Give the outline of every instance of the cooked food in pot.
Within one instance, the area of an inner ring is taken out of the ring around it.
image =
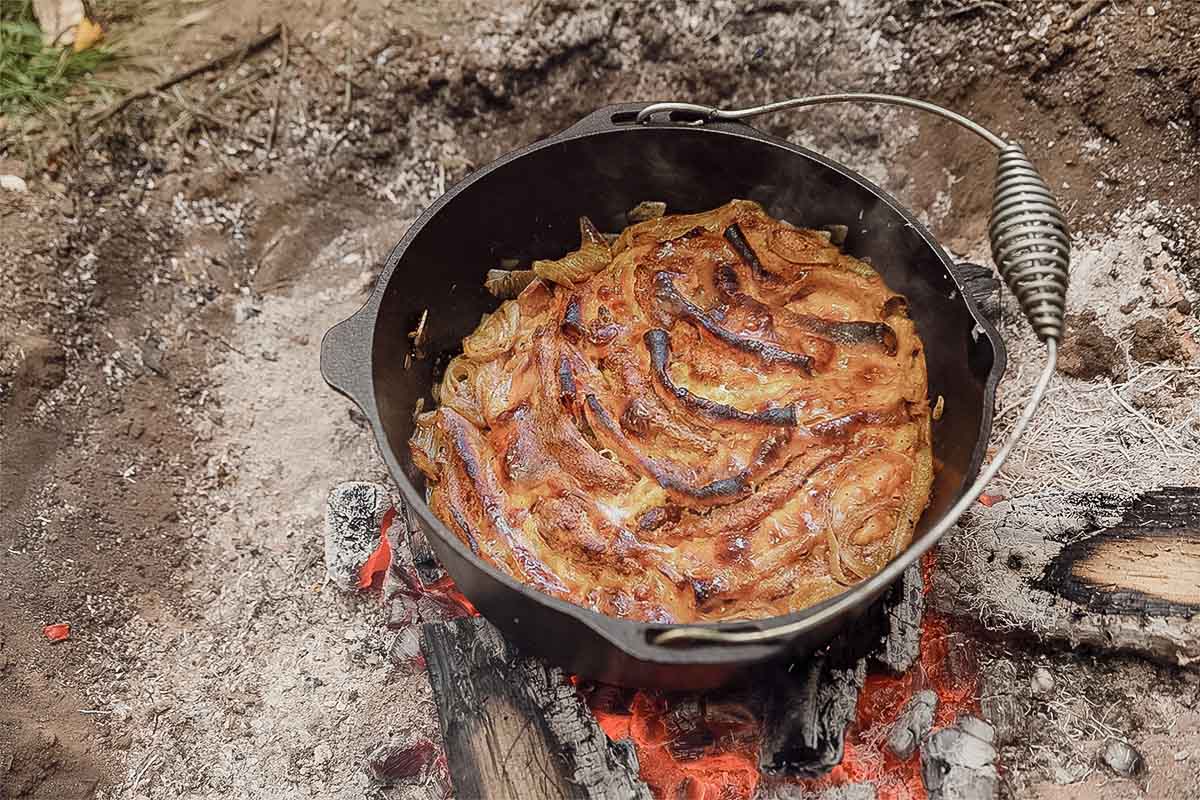
[[[652,218],[626,228],[612,244],[584,218],[579,249],[556,260],[536,261],[520,294],[483,319],[448,366],[436,394],[440,407],[419,416],[411,444],[415,462],[427,477],[431,509],[476,555],[534,588],[611,616],[659,622],[759,619],[803,609],[873,574],[907,546],[931,493],[932,463],[925,358],[903,297],[891,291],[870,265],[839,252],[827,235],[770,218],[757,203],[737,199],[710,212]]]

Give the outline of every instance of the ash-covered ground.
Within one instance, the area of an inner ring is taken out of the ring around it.
[[[997,486],[1010,498],[1061,488],[1138,490],[1165,484],[1196,485],[1200,252],[1200,7],[1188,2],[1106,3],[1077,20],[1074,3],[842,2],[364,2],[312,3],[229,2],[188,30],[178,52],[195,64],[249,35],[245,22],[287,23],[287,42],[141,101],[93,128],[83,124],[30,143],[0,132],[1,172],[24,171],[28,192],[0,191],[0,723],[0,796],[150,798],[428,797],[431,786],[372,786],[360,769],[366,752],[393,734],[436,736],[436,715],[424,673],[398,671],[385,658],[390,643],[376,599],[325,586],[322,552],[324,497],[341,480],[386,478],[362,420],[319,379],[319,337],[362,303],[386,252],[426,205],[470,170],[613,101],[679,99],[736,107],[812,92],[863,90],[909,93],[946,104],[1023,143],[1056,189],[1076,235],[1072,331],[1048,409]],[[1005,790],[1011,797],[1192,797],[1200,779],[1197,672],[1092,654],[1042,650],[1024,641],[996,645],[983,666],[1027,685],[1038,666],[1054,674],[1059,693],[1029,698],[1031,711],[1002,744]],[[760,124],[858,169],[915,210],[954,254],[985,263],[993,157],[968,134],[901,111],[845,109],[780,114]],[[1011,303],[1003,318],[1012,358],[997,410],[1002,432],[1036,371],[1038,351]],[[1114,736],[1142,749],[1150,769],[1130,781],[1112,774],[1096,754]],[[43,625],[70,623],[67,642],[47,642]]]

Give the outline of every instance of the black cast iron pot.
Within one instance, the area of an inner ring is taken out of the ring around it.
[[[640,124],[634,119],[642,104],[600,109],[563,132],[505,156],[461,181],[425,211],[391,253],[369,300],[355,315],[333,327],[322,342],[321,366],[326,382],[356,403],[369,420],[381,452],[408,505],[458,587],[482,613],[525,652],[542,656],[578,675],[635,687],[702,688],[723,684],[768,661],[810,653],[839,635],[855,636],[855,622],[930,544],[931,528],[966,491],[979,468],[990,432],[994,390],[1005,364],[1004,344],[964,291],[951,259],[908,211],[862,176],[817,154],[738,122],[710,122],[702,126],[666,120]],[[616,619],[542,594],[476,558],[425,504],[424,478],[413,463],[409,447],[415,403],[422,397],[431,409],[436,357],[404,363],[412,345],[408,335],[426,309],[429,354],[458,353],[462,340],[498,302],[482,288],[486,271],[504,258],[553,258],[578,246],[578,217],[587,214],[601,230],[618,231],[626,225],[625,212],[642,200],[665,200],[671,213],[699,212],[734,198],[757,200],[771,215],[801,226],[847,225],[846,251],[871,261],[892,288],[905,295],[926,349],[930,397],[945,396],[945,412],[933,427],[933,446],[938,465],[932,501],[915,533],[914,544],[883,572],[812,608],[773,619],[686,627],[741,634],[785,628],[786,635],[764,641],[717,643],[681,636],[673,645],[655,642],[671,626]]]

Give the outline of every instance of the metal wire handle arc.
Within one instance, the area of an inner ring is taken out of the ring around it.
[[[714,120],[740,120],[774,111],[839,102],[866,102],[903,106],[929,112],[971,131],[1000,151],[989,231],[993,257],[998,270],[1046,349],[1046,360],[1026,404],[1000,448],[971,485],[925,535],[909,547],[904,558],[895,558],[866,583],[877,589],[895,581],[906,567],[932,548],[984,491],[1030,424],[1054,374],[1062,328],[1068,276],[1070,240],[1066,222],[1050,190],[1020,146],[1006,141],[972,120],[928,102],[899,96],[862,93],[848,93],[803,97],[745,109],[725,110],[688,103],[659,103],[646,106],[637,116],[638,123],[648,123],[658,113],[690,115],[692,125]],[[850,593],[844,593],[829,604],[796,621],[766,629],[732,631],[711,627],[679,625],[649,635],[652,644],[663,646],[693,644],[743,645],[773,643],[827,623],[838,615],[849,611],[855,600]]]
[[[673,121],[682,116],[694,125],[716,120],[739,121],[776,111],[835,103],[867,103],[900,106],[928,112],[954,123],[978,136],[1000,152],[989,232],[993,259],[1000,274],[1013,293],[1034,330],[1042,341],[1061,338],[1068,278],[1070,238],[1065,220],[1048,186],[1019,145],[1011,143],[971,119],[932,103],[902,96],[870,93],[839,93],[796,98],[748,108],[727,110],[695,104],[672,102],[650,104],[637,114],[638,123],[649,123],[657,114],[668,114]]]

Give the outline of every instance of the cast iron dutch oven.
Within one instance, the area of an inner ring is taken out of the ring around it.
[[[377,444],[411,512],[460,590],[517,646],[584,677],[636,687],[703,688],[726,683],[769,661],[811,653],[839,635],[855,636],[856,622],[905,569],[930,548],[979,493],[1027,422],[1052,371],[1067,279],[1068,239],[1057,205],[1021,150],[958,115],[919,101],[881,95],[827,95],[734,112],[676,103],[602,108],[560,133],[512,153],[463,179],[426,209],[390,254],[370,298],[357,313],[330,329],[322,343],[321,366],[326,382],[357,404],[371,424]],[[697,212],[721,205],[735,197],[758,201],[770,215],[804,226],[846,225],[848,253],[871,261],[892,288],[905,295],[926,350],[930,398],[945,397],[945,412],[932,428],[937,470],[932,499],[909,548],[878,574],[811,608],[771,619],[711,624],[665,625],[617,619],[541,594],[475,557],[426,505],[424,478],[414,464],[408,444],[418,399],[431,409],[437,358],[405,360],[413,345],[408,335],[428,308],[426,353],[451,355],[497,301],[483,287],[485,273],[503,258],[553,258],[578,246],[578,217],[588,215],[601,230],[620,231],[627,210],[644,200],[664,200],[671,213]],[[930,110],[976,132],[1001,150],[991,236],[994,258],[1048,350],[1047,366],[1033,399],[998,455],[974,485],[990,437],[994,392],[1005,365],[1004,343],[964,290],[951,259],[918,221],[883,191],[848,168],[736,120],[764,111],[842,100],[890,103]]]

